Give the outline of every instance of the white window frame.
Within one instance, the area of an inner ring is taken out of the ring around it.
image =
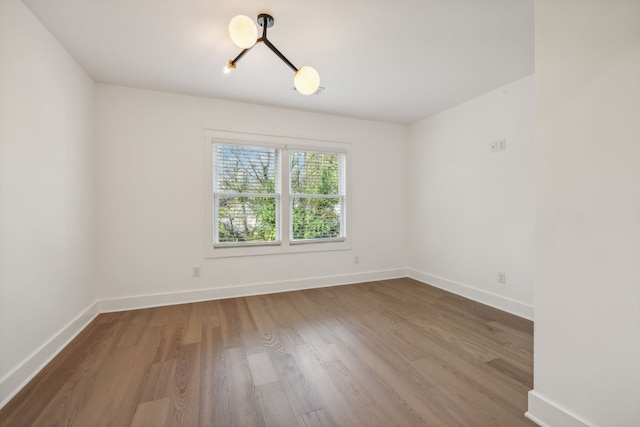
[[[346,227],[346,221],[341,221],[340,237],[327,239],[322,238],[316,239],[293,239],[293,229],[292,225],[293,219],[293,201],[296,197],[301,198],[336,198],[341,200],[341,217],[345,219],[346,213],[346,175],[344,177],[346,165],[346,153],[339,151],[322,150],[306,148],[298,147],[287,147],[287,173],[290,173],[290,152],[293,151],[309,153],[330,154],[342,154],[343,156],[339,159],[340,163],[339,168],[339,174],[341,177],[337,194],[322,195],[318,194],[292,194],[291,184],[291,180],[289,175],[285,185],[288,187],[289,195],[288,211],[289,217],[289,228],[288,228],[290,243],[292,245],[307,244],[311,244],[329,241],[342,241],[346,239],[347,232]]]
[[[210,129],[204,129],[205,161],[205,211],[204,215],[205,225],[205,258],[218,258],[296,253],[347,250],[351,249],[351,204],[350,200],[351,144],[342,142],[317,140],[284,136],[278,136]],[[280,177],[281,185],[279,211],[277,215],[280,221],[279,238],[277,242],[238,244],[215,244],[214,239],[215,228],[214,221],[214,147],[217,144],[240,145],[281,149],[280,163],[282,164]],[[344,154],[345,186],[343,209],[343,237],[334,239],[323,239],[300,241],[292,241],[290,233],[291,212],[290,207],[291,202],[290,189],[288,149]]]
[[[220,143],[212,141],[212,157],[213,165],[212,169],[213,195],[213,218],[215,219],[218,214],[218,201],[219,197],[228,196],[245,197],[266,197],[271,196],[275,198],[276,208],[276,220],[278,227],[276,230],[276,235],[275,240],[271,241],[249,242],[216,242],[215,236],[218,232],[218,225],[216,221],[213,221],[213,242],[214,248],[227,247],[252,246],[267,245],[277,245],[281,244],[282,223],[281,219],[282,205],[281,198],[283,193],[276,191],[282,188],[282,179],[281,175],[282,163],[282,152],[281,148],[264,145],[257,145],[249,146],[244,144],[228,143]],[[276,177],[276,184],[277,188],[275,193],[262,194],[244,193],[216,192],[215,189],[217,178],[216,174],[215,161],[217,157],[217,153],[215,149],[216,145],[233,146],[251,148],[259,148],[272,150],[277,153],[275,169]]]

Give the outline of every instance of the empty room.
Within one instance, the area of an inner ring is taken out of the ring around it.
[[[0,0],[0,426],[467,426],[634,427],[640,422],[640,0],[364,0],[315,2],[286,0]]]

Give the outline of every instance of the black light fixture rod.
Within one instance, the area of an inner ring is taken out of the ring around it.
[[[298,68],[294,65],[266,38],[262,38],[264,39],[260,41],[263,41],[267,47],[268,47],[286,64],[295,72],[297,72]]]
[[[249,50],[251,50],[252,47],[245,49],[242,50],[230,63],[231,65],[235,65]]]
[[[274,22],[273,17],[267,14],[260,14],[258,17],[258,24],[263,28],[263,32],[261,37],[257,39],[256,44],[262,42],[274,53],[287,65],[294,71],[294,73],[298,71],[298,68],[289,61],[267,38],[267,28],[273,25]],[[248,51],[252,49],[253,45],[252,47],[242,50],[238,56],[230,62],[230,65],[234,66]]]
[[[263,29],[263,32],[262,37],[257,40],[260,41],[260,39],[265,39],[266,41],[267,35],[267,30],[270,25],[273,25],[273,18],[271,18],[271,23],[269,26],[269,20],[268,15],[259,15],[258,20],[259,25],[261,25]]]

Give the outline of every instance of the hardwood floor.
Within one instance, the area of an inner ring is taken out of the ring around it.
[[[406,278],[370,283],[171,306],[100,315],[0,412],[0,426],[264,426],[378,426],[535,426],[525,418],[528,391],[532,388],[533,326],[531,322]]]

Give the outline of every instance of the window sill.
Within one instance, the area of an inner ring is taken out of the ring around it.
[[[226,246],[210,247],[206,248],[205,258],[224,258],[254,256],[275,255],[318,252],[338,251],[351,249],[351,244],[349,240],[345,240],[316,242],[309,242],[293,244],[281,244],[259,245],[253,246],[249,245],[235,246]]]

